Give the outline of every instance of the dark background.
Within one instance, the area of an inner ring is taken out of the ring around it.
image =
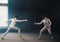
[[[39,30],[44,26],[40,25],[37,26],[33,24],[35,23],[33,22],[40,22],[42,20],[42,16],[45,15],[46,15],[51,19],[52,23],[52,29],[53,33],[58,33],[59,35],[60,31],[60,1],[58,0],[9,0],[8,7],[8,14],[9,18],[11,18],[15,15],[18,15],[19,18],[17,19],[28,19],[28,22],[17,23],[16,27],[17,25],[20,29],[21,27],[22,32],[39,32]]]

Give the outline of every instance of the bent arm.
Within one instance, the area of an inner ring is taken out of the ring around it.
[[[5,22],[8,23],[8,21],[11,21],[13,19],[9,19]]]
[[[48,19],[49,23],[50,27],[52,23],[51,23],[50,19]]]

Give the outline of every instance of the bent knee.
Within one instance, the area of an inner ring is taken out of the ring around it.
[[[43,32],[43,30],[40,30],[40,32]]]

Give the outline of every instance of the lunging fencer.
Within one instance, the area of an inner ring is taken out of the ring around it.
[[[50,19],[49,19],[46,15],[42,21],[38,23],[39,22],[35,23],[37,22],[33,23],[36,25],[39,25],[43,23],[44,23],[44,26],[40,31],[39,35],[37,39],[40,39],[42,35],[42,32],[46,30],[47,30],[49,34],[51,37],[52,40],[53,38],[51,30],[51,24],[52,24]]]
[[[16,24],[16,22],[23,22],[27,21],[27,19],[21,20],[16,19],[19,17],[17,16],[13,16],[13,18],[12,19],[8,19],[7,23],[8,21],[12,21],[11,22],[7,30],[3,35],[1,39],[4,40],[5,35],[6,36],[10,29],[14,29],[18,30],[18,33],[20,37],[20,30],[21,32],[20,28],[19,28],[15,26]]]

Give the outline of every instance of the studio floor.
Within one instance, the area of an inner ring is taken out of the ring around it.
[[[17,33],[9,33],[6,35],[4,40],[1,40],[1,38],[3,34],[4,33],[0,33],[0,42],[60,42],[59,39],[60,39],[58,35],[55,35],[53,40],[51,40],[48,34],[44,34],[42,35],[42,39],[37,40],[38,34],[32,33],[21,33],[21,35],[22,35],[24,39],[20,39]]]

